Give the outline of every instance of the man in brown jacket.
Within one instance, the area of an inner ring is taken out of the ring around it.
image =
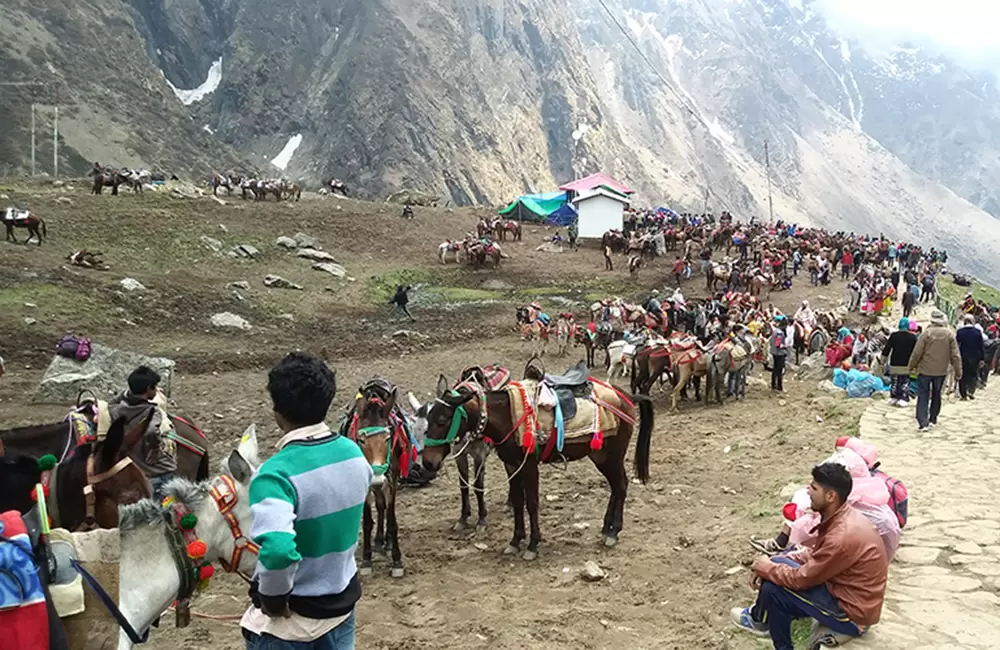
[[[753,608],[733,608],[732,617],[737,626],[760,636],[769,634],[776,650],[793,650],[791,623],[794,619],[812,618],[836,636],[857,637],[879,621],[886,587],[888,563],[884,545],[876,529],[866,517],[846,503],[853,484],[849,471],[839,463],[825,463],[814,468],[810,487],[811,507],[822,516],[815,547],[772,558],[760,557],[753,564],[752,584],[759,589],[758,601]]]
[[[956,378],[960,378],[962,374],[961,359],[955,333],[948,327],[946,315],[938,310],[933,310],[930,324],[918,339],[910,358],[908,366],[910,374],[918,374],[918,381],[916,415],[920,431],[936,425],[941,406],[941,396],[949,364],[954,368]]]

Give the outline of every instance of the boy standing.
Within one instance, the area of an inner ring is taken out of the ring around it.
[[[354,650],[354,607],[361,595],[361,585],[356,570],[355,555],[364,502],[374,474],[356,443],[331,431],[324,421],[336,392],[335,375],[320,359],[299,351],[285,357],[269,373],[268,386],[276,422],[284,434],[277,444],[278,451],[260,467],[250,484],[249,495],[253,520],[250,537],[260,546],[258,563],[250,590],[252,605],[240,620],[247,650]]]

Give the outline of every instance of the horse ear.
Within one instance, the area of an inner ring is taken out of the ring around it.
[[[243,434],[239,445],[236,451],[253,468],[259,467],[259,451],[257,438],[255,424],[250,424]]]
[[[394,387],[392,391],[388,394],[383,411],[383,417],[388,418],[396,404],[398,396],[398,388]]]
[[[407,392],[407,398],[411,408],[415,412],[420,409],[421,405],[412,392]]]
[[[446,377],[440,373],[436,388],[436,397],[441,398],[449,389],[449,383]]]
[[[253,469],[247,460],[243,458],[238,450],[233,450],[225,461],[226,467],[233,478],[244,485],[248,485],[253,475]]]
[[[111,424],[107,433],[101,444],[100,455],[101,467],[105,469],[109,468],[114,465],[117,461],[120,454],[125,435],[125,419],[120,417]]]

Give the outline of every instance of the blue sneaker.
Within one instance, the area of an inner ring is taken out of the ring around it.
[[[731,618],[733,622],[737,627],[754,635],[760,637],[769,637],[769,632],[768,627],[764,624],[756,621],[751,617],[751,608],[734,607],[731,611]]]

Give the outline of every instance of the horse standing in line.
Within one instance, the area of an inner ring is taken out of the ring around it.
[[[377,509],[378,524],[374,546],[380,551],[389,550],[391,554],[391,576],[397,578],[405,575],[398,538],[398,526],[396,514],[396,498],[402,477],[408,474],[410,463],[416,461],[416,450],[410,438],[405,416],[396,406],[398,388],[384,378],[374,378],[360,387],[354,408],[348,414],[341,429],[341,434],[354,440],[360,447],[374,474],[369,493],[364,505],[362,563],[359,571],[361,575],[370,575],[372,571],[372,531],[374,523],[372,515],[372,501]]]
[[[595,449],[591,440],[586,437],[566,441],[563,452],[537,455],[533,450],[524,448],[514,434],[519,423],[513,423],[510,398],[507,390],[485,391],[467,384],[438,396],[428,414],[428,427],[423,454],[423,464],[428,470],[437,471],[457,441],[467,436],[490,443],[506,467],[514,513],[514,534],[503,554],[518,554],[525,538],[524,511],[527,507],[530,525],[529,543],[522,557],[529,561],[536,558],[541,536],[538,513],[539,499],[539,463],[552,463],[578,460],[589,457],[608,482],[611,492],[602,529],[605,546],[614,546],[623,527],[623,514],[628,485],[625,457],[635,426],[639,428],[635,459],[635,470],[640,481],[644,483],[649,479],[650,445],[654,416],[651,402],[643,396],[629,397],[617,391],[614,407],[627,418],[621,418],[615,435],[604,438],[601,447]]]

